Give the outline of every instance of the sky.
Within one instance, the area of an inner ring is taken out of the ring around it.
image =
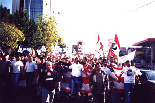
[[[6,7],[11,10],[9,11],[12,12],[12,0],[0,0],[2,5],[4,6],[2,7]]]
[[[145,39],[148,38],[154,38],[155,32],[155,1],[151,0],[52,0],[52,5],[54,13],[58,12],[61,14],[54,14],[54,15],[58,21],[59,25],[58,25],[60,30],[59,35],[63,37],[64,38],[64,42],[71,48],[72,45],[76,45],[79,40],[83,41],[84,45],[83,47],[85,51],[92,52],[96,47],[97,37],[98,33],[100,37],[104,47],[104,50],[108,50],[108,39],[110,38],[114,38],[115,34],[117,33],[117,34],[121,47],[127,46],[131,46],[135,43]],[[4,1],[3,3],[11,1],[12,0],[1,0]],[[9,5],[11,4],[9,3],[5,3]]]

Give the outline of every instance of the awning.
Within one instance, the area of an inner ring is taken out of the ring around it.
[[[147,38],[147,39],[140,41],[132,45],[135,46],[146,46],[151,47],[152,44],[155,44],[155,38]]]

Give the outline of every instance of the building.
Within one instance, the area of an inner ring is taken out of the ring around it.
[[[20,0],[12,0],[12,14],[15,12],[20,9]]]
[[[32,19],[33,18],[36,22],[37,20],[37,13],[43,16],[50,17],[52,14],[53,13],[51,5],[52,4],[52,0],[13,0],[12,3],[12,13],[16,12],[18,10],[26,10]]]

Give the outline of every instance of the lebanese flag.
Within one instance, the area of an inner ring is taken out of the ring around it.
[[[99,50],[102,50],[103,49],[103,45],[101,41],[100,43],[100,47]]]
[[[36,51],[32,48],[30,52],[33,57],[37,56],[36,55],[35,52]]]
[[[118,39],[117,34],[115,34],[115,37],[113,42],[109,51],[111,56],[114,57],[118,57],[119,56],[120,48],[119,40]]]
[[[130,61],[134,59],[135,55],[135,52],[137,51],[132,51],[134,52],[130,52],[129,54],[119,57],[118,58],[118,63],[125,63],[128,59]]]
[[[98,35],[98,40],[96,44],[98,44],[100,40],[99,33]]]
[[[103,49],[103,45],[101,41],[100,40],[99,33],[98,35],[98,39],[96,44],[97,48],[96,52],[97,50],[98,52]]]

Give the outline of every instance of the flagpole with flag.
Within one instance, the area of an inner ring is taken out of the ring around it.
[[[101,51],[103,51],[103,45],[100,39],[100,37],[98,33],[98,38],[96,43],[96,47],[95,54],[97,55],[94,55],[98,57],[101,56]]]
[[[111,46],[109,51],[109,55],[115,58],[117,58],[119,55],[120,49],[120,45],[117,35],[117,34],[116,32],[114,40]]]

